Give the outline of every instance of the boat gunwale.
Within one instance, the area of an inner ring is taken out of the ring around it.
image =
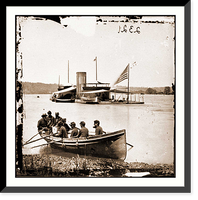
[[[61,137],[55,137],[55,138],[59,139],[58,141],[54,140],[54,137],[53,135],[53,139],[50,139],[51,136],[50,136],[46,138],[42,138],[44,139],[48,142],[51,143],[53,141],[54,144],[63,144],[72,146],[76,146],[77,144],[80,145],[84,145],[96,143],[101,142],[99,141],[104,140],[106,139],[120,136],[125,134],[126,133],[125,129],[124,129],[117,131],[102,135],[99,135],[85,139],[83,138],[73,138],[69,139],[65,138],[62,139]],[[46,137],[47,135],[48,134],[45,134],[41,135],[41,137]],[[67,141],[64,141],[65,140]]]

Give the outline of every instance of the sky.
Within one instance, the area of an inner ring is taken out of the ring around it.
[[[32,17],[21,20],[21,40],[19,50],[23,56],[23,81],[50,83],[58,83],[58,78],[60,74],[60,81],[63,85],[68,83],[68,59],[69,61],[69,82],[76,85],[76,72],[87,72],[87,82],[96,82],[96,63],[94,59],[97,55],[97,67],[98,81],[113,84],[128,64],[130,64],[130,86],[139,87],[158,87],[171,86],[174,80],[174,18],[170,17],[156,17],[146,16],[141,19],[137,19],[136,22],[130,19],[127,23],[125,17],[102,17],[102,21],[95,22],[99,19],[93,16],[83,17],[74,17],[60,18],[61,23],[49,20],[36,20]],[[164,21],[167,23],[142,23],[142,21]],[[119,84],[127,87],[127,79]],[[136,65],[132,66],[135,61]]]

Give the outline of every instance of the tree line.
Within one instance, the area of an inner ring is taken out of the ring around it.
[[[166,86],[165,88],[164,86],[164,91],[163,92],[161,91],[162,92],[157,92],[156,89],[150,88],[148,88],[145,92],[145,94],[164,94],[169,95],[174,94],[174,92],[172,88],[168,86]]]
[[[35,83],[31,82],[22,82],[22,86],[23,94],[51,94],[56,91],[57,91],[58,85],[56,84]],[[150,88],[142,87],[130,87],[130,92],[134,93],[151,94],[164,94],[168,95],[170,94],[174,94],[174,88],[172,87],[167,86],[165,87],[148,87]],[[120,86],[116,88],[122,90],[126,91],[128,90],[127,87],[121,86]]]

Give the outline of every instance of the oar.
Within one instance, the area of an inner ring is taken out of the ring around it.
[[[63,140],[58,140],[60,141],[57,141],[53,142],[55,141],[44,144],[38,145],[31,147],[31,149],[42,146],[55,143],[56,142],[61,142]]]
[[[24,145],[27,143],[39,134],[39,132],[36,134],[27,141],[26,141]],[[42,130],[43,130],[43,129],[42,128]]]
[[[37,134],[36,134],[27,141],[26,141],[24,145],[27,143],[39,134],[38,132]]]
[[[43,144],[31,147],[31,149],[42,146],[47,145],[49,144],[47,143],[48,144]]]
[[[27,143],[23,144],[23,146],[37,141],[43,139],[47,138],[45,137],[50,137],[50,135],[48,136],[42,137],[38,139],[31,141]]]

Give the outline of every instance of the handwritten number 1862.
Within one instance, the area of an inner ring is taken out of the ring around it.
[[[122,26],[124,27],[119,26],[119,30],[118,33],[128,33],[126,32],[132,33],[136,33],[140,34],[140,27],[136,27],[135,29],[135,27],[131,25],[132,26],[127,27],[127,25]]]

